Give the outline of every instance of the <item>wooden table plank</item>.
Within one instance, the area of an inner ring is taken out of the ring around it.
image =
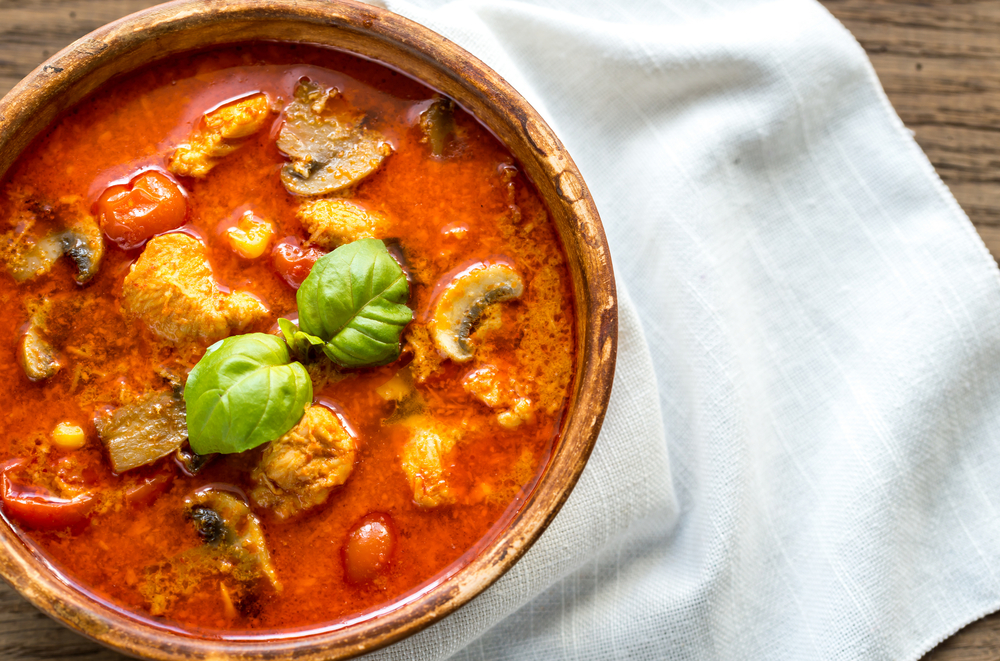
[[[848,27],[867,51],[890,100],[974,224],[995,257],[1000,257],[1000,0],[823,0],[823,4]],[[25,74],[68,43],[107,22],[156,3],[149,0],[0,0],[0,95],[6,93]],[[6,585],[0,583],[0,658],[36,661],[73,658],[88,661],[119,661],[124,658],[59,626],[37,611]],[[983,661],[1000,659],[1000,614],[981,619],[947,640],[926,657],[929,661]]]

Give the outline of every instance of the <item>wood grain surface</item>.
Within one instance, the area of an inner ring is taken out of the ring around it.
[[[977,228],[995,258],[1000,258],[1000,0],[823,0],[823,4],[843,22],[865,48],[894,107]],[[42,61],[77,38],[107,22],[157,3],[146,0],[0,0],[0,96]],[[0,581],[0,659],[108,661],[125,659],[55,624]],[[991,615],[967,627],[942,643],[924,658],[933,661],[982,661],[1000,659],[1000,615]]]

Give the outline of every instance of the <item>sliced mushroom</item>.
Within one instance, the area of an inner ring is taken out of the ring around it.
[[[327,103],[338,96],[337,90],[325,90],[321,85],[305,79],[296,86],[293,101],[284,109],[285,121],[277,142],[278,148],[292,160],[281,169],[281,179],[287,190],[298,195],[313,196],[331,193],[351,186],[375,171],[392,150],[381,134],[361,126],[361,119],[347,109],[332,113]]]
[[[88,216],[84,218],[90,222],[82,222],[64,231],[59,237],[63,254],[67,255],[76,264],[77,270],[76,280],[80,285],[93,278],[99,268],[104,252],[103,237],[97,222],[92,218]]]
[[[96,220],[84,211],[78,198],[72,196],[61,199],[56,205],[47,205],[32,199],[23,198],[15,203],[16,208],[12,217],[15,227],[2,236],[5,240],[0,247],[0,258],[6,265],[11,276],[19,283],[49,272],[60,257],[65,254],[73,260],[77,267],[76,281],[81,284],[88,282],[98,271],[104,252],[103,236]]]
[[[430,144],[432,153],[438,157],[443,156],[448,138],[455,133],[455,122],[454,118],[455,104],[450,98],[438,96],[432,101],[426,110],[420,113],[420,126],[425,136],[425,140]]]
[[[98,416],[94,421],[99,437],[107,450],[114,472],[120,473],[155,461],[178,450],[187,440],[186,418],[183,400],[174,393],[149,393],[133,403],[119,407],[109,416]]]
[[[21,336],[17,346],[17,359],[25,374],[31,381],[40,381],[54,376],[63,365],[51,340],[48,336],[48,320],[52,307],[52,301],[47,298],[40,301],[28,303],[29,319],[26,329]]]
[[[275,590],[280,591],[281,585],[271,560],[260,522],[243,499],[228,491],[211,487],[207,487],[197,491],[185,500],[186,512],[197,532],[205,544],[221,549],[231,565],[242,571],[233,571],[233,575],[246,591],[260,578],[265,576]]]
[[[40,331],[39,327],[30,323],[28,329],[24,332],[18,345],[17,356],[18,361],[27,377],[32,381],[40,381],[54,376],[62,366],[54,349],[44,337]]]
[[[520,275],[507,263],[479,263],[464,272],[450,283],[438,298],[430,324],[431,334],[439,351],[456,362],[465,362],[473,358],[474,348],[469,342],[470,333],[486,308],[492,304],[519,298],[523,292],[524,285]]]

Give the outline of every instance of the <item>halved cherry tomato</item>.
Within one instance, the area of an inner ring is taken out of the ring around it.
[[[346,574],[349,581],[353,583],[362,583],[371,581],[386,569],[394,554],[398,535],[390,516],[382,513],[370,513],[361,519],[351,530],[342,551]]]
[[[160,472],[146,478],[125,490],[125,499],[128,504],[132,506],[148,506],[161,494],[170,486],[174,478],[174,473],[170,472]]]
[[[7,466],[0,477],[0,497],[5,514],[27,527],[44,530],[79,527],[87,522],[90,512],[96,503],[95,493],[89,492],[79,495],[72,499],[57,498],[45,490],[20,484],[12,480],[9,473],[17,464]]]
[[[136,248],[153,236],[179,227],[184,224],[187,216],[187,202],[178,184],[161,172],[150,170],[140,174],[127,185],[112,186],[105,190],[98,201],[98,213],[102,229],[108,238],[126,250]]]
[[[326,253],[313,246],[304,249],[296,237],[286,237],[272,249],[272,263],[278,274],[293,288],[298,289],[308,275],[316,261]]]

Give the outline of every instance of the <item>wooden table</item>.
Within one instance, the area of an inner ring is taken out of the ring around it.
[[[1000,258],[1000,0],[823,0],[825,6],[850,29],[867,51],[890,100],[978,230],[995,258]],[[0,96],[43,60],[78,37],[121,16],[157,3],[150,0],[0,0]],[[80,661],[108,661],[126,659],[55,624],[0,581],[0,659],[76,659]],[[969,626],[926,655],[929,661],[981,661],[1000,658],[1000,615],[992,615]]]

